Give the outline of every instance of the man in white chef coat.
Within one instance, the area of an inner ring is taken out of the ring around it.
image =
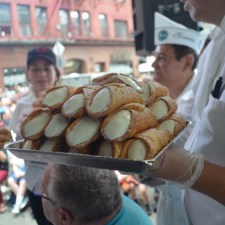
[[[212,165],[211,163],[225,167],[225,155],[224,151],[225,141],[224,131],[225,123],[225,93],[224,89],[225,73],[225,7],[224,0],[219,0],[215,1],[211,0],[204,1],[200,0],[183,0],[185,10],[189,12],[193,20],[199,20],[217,25],[211,35],[211,41],[206,48],[200,58],[198,69],[199,80],[195,86],[194,90],[195,98],[193,110],[194,110],[193,117],[196,123],[194,128],[186,143],[184,148],[190,151],[191,155],[183,154],[181,148],[178,148],[176,158],[173,158],[173,149],[178,147],[172,146],[168,156],[166,156],[158,171],[151,171],[148,175],[162,178],[174,181],[181,184],[185,187],[193,187],[208,194],[213,197],[222,202],[223,197],[221,193],[224,193],[224,181],[220,182],[222,175],[215,174],[215,180],[211,172],[211,168],[214,171],[223,171],[223,169]],[[225,225],[225,208],[219,203],[203,194],[187,188],[184,193],[184,203],[188,214],[189,224],[194,225]],[[167,174],[162,174],[162,170],[169,167],[168,161],[170,164],[171,171],[167,170]],[[199,186],[200,183],[206,183],[209,187],[202,185]],[[177,164],[172,166],[171,162],[176,162]],[[201,154],[209,163],[202,159]],[[215,193],[217,188],[219,194]],[[212,195],[211,191],[215,192]],[[209,175],[207,178],[207,171]]]
[[[157,12],[155,12],[155,36],[154,40],[156,47],[154,51],[155,59],[152,65],[154,69],[153,75],[153,79],[160,83],[168,88],[170,96],[175,99],[178,105],[177,113],[182,114],[186,121],[192,121],[188,128],[176,142],[176,143],[183,147],[194,125],[194,122],[191,117],[194,99],[193,87],[197,81],[197,74],[195,69],[197,64],[198,56],[201,52],[209,33],[208,29],[200,32],[189,28],[172,20]],[[189,225],[183,204],[181,193],[182,189],[175,184],[167,182],[163,185],[158,187],[160,194],[158,205],[157,218],[157,225],[163,225],[165,224],[170,225]],[[193,40],[192,44],[189,40]]]

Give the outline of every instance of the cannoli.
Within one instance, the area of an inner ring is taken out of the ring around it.
[[[32,107],[32,111],[36,111],[35,110],[43,108],[42,101],[42,96],[44,96],[45,92],[46,91],[44,91],[40,93],[38,98],[33,102]]]
[[[98,118],[93,118],[87,115],[83,115],[85,116],[80,117],[73,122],[67,129],[65,137],[66,137],[67,144],[71,147],[76,147],[74,148],[80,149],[84,148],[90,144],[91,143],[95,142],[100,136],[100,128],[101,122]]]
[[[164,97],[157,98],[149,107],[154,114],[157,118],[160,122],[161,121],[166,118],[172,114],[176,112],[177,108],[177,104],[175,100],[168,96],[162,96]]]
[[[144,160],[148,160],[154,158],[157,154],[162,149],[169,143],[172,138],[173,135],[168,130],[153,128],[151,128],[134,136],[134,137],[124,142],[123,148],[122,148],[120,157],[132,160],[140,160],[140,161]]]
[[[41,102],[42,101],[41,98],[39,98],[35,100],[32,105],[32,110],[35,111],[35,110],[43,108],[43,106]]]
[[[153,80],[149,80],[151,81],[145,82],[140,83],[141,86],[143,90],[142,96],[144,100],[145,105],[149,105],[153,102],[158,98],[163,96],[167,96],[168,94],[168,89],[164,86],[157,82]]]
[[[86,84],[88,85],[84,85],[82,86],[77,88],[75,92],[75,94],[85,93],[84,94],[85,98],[94,91],[97,90],[103,86],[91,84]]]
[[[56,86],[47,90],[43,96],[42,95],[41,102],[44,107],[47,107],[52,110],[56,110],[61,109],[61,107],[66,100],[70,98],[70,97],[74,92],[76,89],[76,88],[72,86],[63,85],[61,86]]]
[[[52,115],[44,131],[44,135],[49,138],[61,136],[66,132],[66,128],[68,127],[69,123],[69,119],[64,116],[60,113],[57,113]]]
[[[21,125],[20,132],[22,136],[26,139],[30,140],[34,140],[39,138],[44,135],[44,130],[48,123],[50,118],[50,113],[48,109],[39,109],[30,113],[22,123]]]
[[[121,150],[122,146],[123,143],[121,142],[116,142],[118,141],[112,142],[110,142],[103,139],[100,140],[102,141],[99,141],[95,149],[95,155],[110,157],[118,158],[120,155]]]
[[[134,88],[126,86],[122,84],[110,84],[112,85],[107,85],[93,92],[92,94],[88,96],[85,104],[87,113],[91,116],[99,118],[105,116],[119,108],[127,104],[132,103],[143,103],[143,99],[140,95]]]
[[[69,153],[84,154],[92,155],[92,153],[93,149],[91,145],[89,145],[83,148],[79,149],[78,149],[75,147],[70,147],[69,149]]]
[[[43,144],[46,139],[46,137],[44,136],[40,137],[39,139],[35,140],[24,140],[24,142],[22,146],[21,145],[21,149],[30,150],[38,150],[42,144]]]
[[[177,113],[175,113],[173,114],[165,120],[160,123],[159,126],[160,129],[166,129],[172,133],[173,133],[173,136],[175,136],[182,130],[186,127],[186,123],[184,118],[182,117],[183,116]]]
[[[47,138],[42,144],[38,150],[40,151],[51,152],[68,152],[69,148],[65,141],[65,138],[63,137],[57,137],[55,138]]]
[[[154,127],[158,125],[158,121],[156,117],[151,111],[150,109],[146,107],[142,104],[135,103],[131,103],[122,107],[115,112],[112,113],[107,116],[103,121],[101,129],[102,136],[107,140],[114,141],[122,141],[133,136],[138,133],[146,129]]]
[[[0,128],[0,147],[3,147],[6,142],[8,142],[12,141],[12,136],[10,130],[9,131],[6,127],[2,126]]]
[[[137,91],[140,93],[143,93],[142,87],[141,86],[136,80],[129,76],[124,74],[116,73],[110,73],[102,76],[97,77],[92,80],[93,84],[103,85],[107,84],[116,83],[122,83],[128,86],[132,87]]]
[[[84,94],[82,93],[80,94],[75,94],[70,97],[62,106],[62,113],[65,117],[72,118],[77,118],[85,114],[84,98]]]
[[[67,117],[70,118],[77,118],[85,114],[85,100],[89,94],[98,89],[101,86],[95,85],[87,85],[77,88],[73,95],[66,101],[64,103],[62,106],[62,114]]]

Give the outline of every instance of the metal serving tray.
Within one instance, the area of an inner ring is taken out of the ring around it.
[[[189,126],[190,122],[186,122],[186,127],[175,137],[153,158],[149,160],[139,161],[117,158],[101,156],[93,155],[87,155],[75,153],[51,152],[26,149],[19,149],[24,140],[9,143],[5,144],[4,149],[8,150],[17,157],[26,160],[38,162],[53,163],[68,165],[73,165],[91,167],[96,168],[113,170],[117,170],[128,173],[134,173],[138,174],[143,173],[150,167],[155,166],[163,154],[169,146],[179,138],[186,129]]]

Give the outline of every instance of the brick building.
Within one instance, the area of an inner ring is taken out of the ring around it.
[[[11,85],[25,82],[26,53],[31,47],[43,45],[52,48],[58,40],[65,48],[63,55],[59,61],[65,75],[72,72],[85,73],[89,73],[105,71],[112,71],[124,73],[137,73],[138,61],[135,50],[133,35],[133,24],[132,5],[131,0],[31,0],[0,0],[0,87],[4,87],[4,85]]]

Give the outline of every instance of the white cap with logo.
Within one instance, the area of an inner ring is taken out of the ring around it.
[[[166,44],[170,44],[183,45],[188,47],[194,49],[197,54],[198,55],[201,51],[207,38],[209,34],[210,30],[206,29],[199,32],[189,28],[172,20],[157,12],[155,12],[155,25],[154,40],[154,44],[157,45]]]

